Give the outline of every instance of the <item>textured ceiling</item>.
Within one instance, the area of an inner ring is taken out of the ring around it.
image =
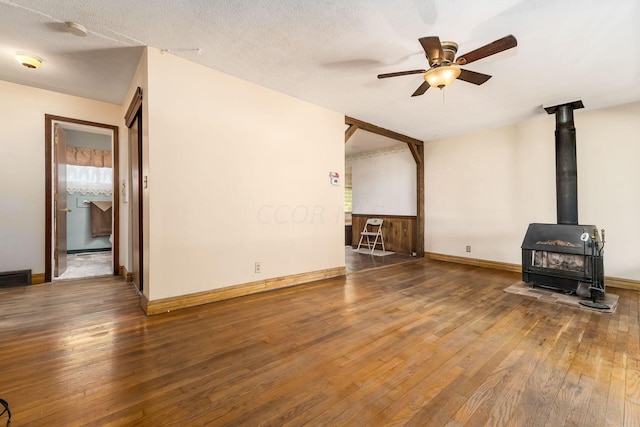
[[[157,0],[153,1],[97,0],[0,0],[0,79],[119,104],[124,102],[125,93],[145,45],[152,46],[201,64],[376,125],[425,140],[513,123],[544,114],[540,106],[582,99],[587,110],[640,100],[640,1],[636,0],[545,0],[529,1],[507,0],[250,0],[217,1],[205,0]],[[378,80],[378,73],[425,68],[427,63],[417,38],[432,35],[458,42],[462,54],[511,33],[518,39],[518,47],[471,64],[465,68],[494,76],[480,87],[459,80],[443,91],[432,88],[421,97],[409,97],[422,81],[421,74]],[[26,70],[13,59],[16,51],[28,51],[45,59],[40,70]],[[64,21],[78,21],[90,31],[84,39],[65,32]]]
[[[394,147],[406,147],[406,144],[403,142],[363,130],[358,130],[352,135],[347,144],[345,144],[345,157],[348,159],[353,156],[363,153],[387,149]]]

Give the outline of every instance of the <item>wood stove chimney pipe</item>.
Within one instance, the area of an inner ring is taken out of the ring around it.
[[[577,176],[576,141],[576,131],[574,125],[573,110],[577,109],[584,108],[582,100],[572,102],[544,108],[547,113],[556,115],[555,147],[556,151],[556,184],[557,206],[557,220],[558,224],[578,225]]]

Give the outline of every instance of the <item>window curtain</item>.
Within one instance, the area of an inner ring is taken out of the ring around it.
[[[103,167],[84,166],[72,165],[67,165],[67,192],[70,194],[83,194],[104,195],[111,196],[113,191],[113,173],[111,168]]]
[[[112,156],[111,152],[112,151],[70,146],[66,146],[66,162],[68,165],[89,166],[100,168],[112,168]]]

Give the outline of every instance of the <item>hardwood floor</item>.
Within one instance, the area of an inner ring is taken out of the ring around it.
[[[364,253],[359,253],[349,246],[345,246],[345,261],[347,274],[364,270],[381,267],[385,267],[390,265],[417,260],[418,259],[407,254],[398,253],[394,253],[390,255],[382,256],[376,256]]]
[[[532,300],[502,290],[520,278],[518,274],[429,260],[419,260],[305,285],[168,313],[148,318],[139,310],[136,290],[117,277],[0,289],[0,396],[10,403],[14,426],[33,425],[62,426],[147,425],[397,426],[640,426],[640,348],[639,297],[636,291],[608,289],[621,297],[617,313],[606,314]]]

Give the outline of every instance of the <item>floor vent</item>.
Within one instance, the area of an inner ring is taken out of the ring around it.
[[[25,285],[30,285],[32,282],[31,274],[31,270],[23,270],[19,271],[0,272],[0,288]]]

